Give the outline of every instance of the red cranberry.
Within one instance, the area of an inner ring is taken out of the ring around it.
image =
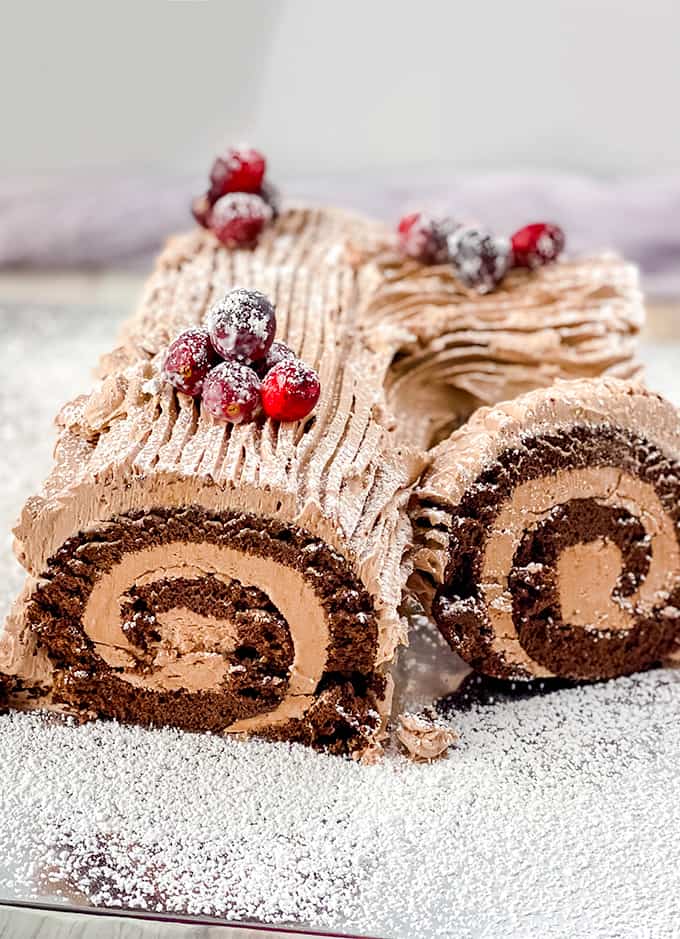
[[[449,253],[456,275],[464,285],[475,290],[481,294],[489,293],[497,287],[503,279],[509,268],[511,260],[510,244],[507,239],[496,237],[484,230],[472,227],[463,227],[454,232],[448,239]]]
[[[251,248],[255,246],[264,227],[272,218],[272,210],[259,195],[244,193],[233,193],[220,197],[213,206],[210,218],[210,227],[220,242],[230,248]]]
[[[170,345],[164,359],[162,371],[164,376],[177,390],[194,397],[200,395],[204,384],[205,377],[218,359],[211,344],[208,331],[202,328],[184,330]]]
[[[210,195],[213,202],[228,193],[238,192],[251,193],[259,193],[265,175],[266,163],[264,156],[258,151],[251,148],[230,148],[225,154],[214,161],[210,175],[211,186]]]
[[[209,227],[212,204],[207,193],[197,197],[192,202],[191,208],[192,214],[198,224],[205,228]]]
[[[224,361],[209,372],[204,382],[202,399],[204,408],[216,419],[237,424],[252,421],[260,408],[260,381],[253,369],[237,361]]]
[[[218,354],[226,359],[233,359],[248,363],[264,359],[271,348],[276,329],[276,320],[275,309],[267,297],[258,291],[244,288],[235,288],[230,291],[219,301],[210,308],[207,318],[207,326],[213,347]]]
[[[448,259],[448,250],[447,237],[459,227],[451,218],[435,219],[423,213],[414,213],[403,217],[398,226],[399,243],[403,253],[424,263],[445,263]]]
[[[317,373],[311,368],[297,358],[283,360],[271,369],[262,382],[261,395],[264,411],[268,417],[281,421],[295,421],[307,416],[314,408],[320,396],[320,385]]]
[[[397,230],[399,245],[405,253],[410,255],[410,237],[412,229],[419,227],[421,217],[421,213],[415,212],[402,217],[398,225]]]
[[[256,370],[261,377],[264,377],[270,370],[283,361],[296,358],[295,353],[284,343],[275,341],[272,344],[265,358],[256,364]]]
[[[545,223],[536,223],[525,226],[514,234],[511,240],[515,266],[533,269],[555,261],[565,248],[565,236],[563,230],[557,225]]]

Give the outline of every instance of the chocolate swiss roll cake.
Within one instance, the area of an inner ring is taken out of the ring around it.
[[[639,293],[629,267],[612,259],[555,265],[554,271],[514,272],[493,297],[476,297],[445,270],[399,259],[384,226],[334,210],[284,210],[252,250],[229,249],[203,229],[174,239],[160,256],[136,314],[124,325],[119,346],[100,361],[95,388],[61,409],[54,466],[40,493],[27,501],[15,531],[17,555],[29,578],[0,635],[0,673],[10,677],[20,698],[78,714],[215,732],[255,733],[358,754],[380,739],[389,710],[392,662],[408,631],[400,611],[403,586],[411,571],[412,524],[408,509],[415,485],[429,461],[424,448],[479,404],[562,376],[603,372],[634,374],[633,341],[640,315]],[[162,375],[167,348],[180,331],[202,325],[209,309],[235,286],[261,291],[276,306],[277,336],[318,373],[322,393],[315,411],[302,420],[278,421],[261,416],[240,425],[214,419],[205,400],[178,392]],[[441,477],[445,450],[439,450],[427,487]],[[445,514],[450,491],[432,500]],[[603,508],[597,531],[613,521]],[[440,621],[448,598],[443,591],[438,606]],[[428,370],[437,391],[428,398]]]
[[[431,590],[431,613],[448,642],[473,668],[498,677],[517,679],[557,676],[582,679],[606,678],[639,670],[674,657],[680,642],[680,414],[670,403],[638,386],[612,379],[565,381],[477,413],[434,452],[432,464],[418,487],[416,582]]]

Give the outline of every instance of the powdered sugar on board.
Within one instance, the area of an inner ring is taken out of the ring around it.
[[[657,671],[644,676],[457,712],[454,722],[462,741],[445,761],[418,766],[396,756],[370,768],[294,746],[123,727],[107,721],[78,726],[35,714],[11,713],[0,718],[0,763],[6,772],[0,800],[1,893],[5,896],[56,897],[90,903],[304,924],[396,937],[572,935],[611,936],[663,935],[677,908],[677,870],[680,863],[680,820],[675,808],[680,748],[680,672]]]

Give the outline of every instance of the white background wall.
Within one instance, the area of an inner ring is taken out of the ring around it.
[[[529,167],[609,172],[659,172],[680,168],[680,2],[676,0],[307,0],[82,0],[0,0],[2,20],[0,44],[1,172],[151,164],[190,171],[203,169],[219,142],[246,136],[266,150],[279,173],[368,170],[417,164],[438,164],[462,170]]]

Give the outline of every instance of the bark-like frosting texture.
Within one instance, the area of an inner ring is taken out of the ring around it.
[[[676,409],[655,394],[613,379],[559,383],[547,391],[537,391],[492,409],[482,409],[435,452],[433,463],[419,486],[416,526],[419,534],[414,560],[418,571],[413,583],[432,590],[432,612],[449,643],[474,667],[495,676],[517,678],[546,677],[603,678],[638,670],[672,657],[680,639],[680,418]]]
[[[123,327],[120,345],[100,362],[96,388],[61,409],[54,467],[40,494],[27,501],[16,529],[16,550],[30,577],[0,636],[0,670],[18,687],[66,709],[197,729],[251,731],[354,752],[374,746],[389,706],[391,663],[406,631],[399,609],[404,583],[411,570],[409,499],[427,460],[423,448],[478,404],[566,374],[633,373],[632,341],[640,320],[639,297],[632,269],[613,259],[558,265],[553,273],[515,274],[493,298],[473,298],[445,269],[424,267],[398,258],[382,225],[331,210],[293,209],[282,213],[254,251],[228,251],[209,233],[201,230],[172,240],[159,259],[137,312]],[[179,331],[202,323],[209,305],[237,284],[262,291],[277,305],[278,336],[319,372],[323,393],[315,413],[305,421],[283,425],[264,420],[236,426],[217,423],[194,401],[158,380],[163,351]]]
[[[548,265],[535,271],[513,270],[498,289],[483,297],[458,282],[450,265],[423,266],[412,260],[402,261],[387,253],[376,260],[382,283],[367,306],[366,318],[376,330],[398,328],[405,333],[402,347],[387,380],[386,396],[392,409],[412,417],[422,435],[419,441],[428,446],[444,438],[478,407],[510,399],[538,387],[547,387],[556,380],[609,375],[628,380],[639,378],[640,370],[635,358],[636,337],[645,315],[636,270],[612,255]],[[418,420],[423,411],[429,415],[429,421]]]

